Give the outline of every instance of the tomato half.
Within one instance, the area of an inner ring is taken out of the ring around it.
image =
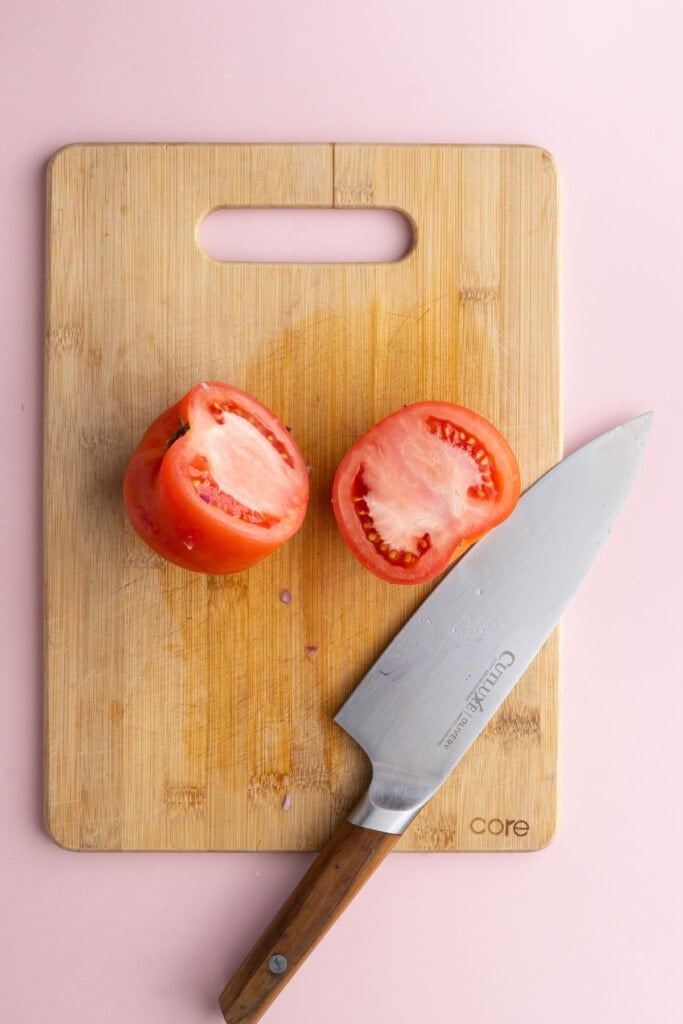
[[[352,445],[338,467],[333,484],[332,505],[341,534],[355,557],[379,578],[392,583],[413,584],[428,581],[442,571],[472,543],[507,517],[514,508],[520,495],[520,471],[513,451],[495,427],[476,412],[450,403],[427,401],[406,406],[377,423]]]
[[[123,484],[124,506],[133,528],[154,551],[183,568],[211,574],[235,573],[255,565],[298,531],[305,517],[309,495],[309,478],[306,464],[288,429],[260,401],[232,386],[217,382],[196,384],[181,400],[156,419],[143,436],[128,465]]]

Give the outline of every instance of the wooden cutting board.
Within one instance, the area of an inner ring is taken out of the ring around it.
[[[313,850],[320,847],[369,782],[366,758],[331,718],[381,650],[430,588],[391,587],[365,572],[347,551],[336,529],[328,498],[335,467],[351,443],[372,423],[406,403],[434,397],[472,406],[502,429],[519,457],[525,487],[561,457],[557,181],[550,155],[534,147],[433,145],[118,145],[74,145],[58,152],[49,165],[47,240],[45,500],[46,620],[46,824],[55,842],[81,850]],[[119,493],[126,462],[150,421],[202,379],[224,379],[256,395],[290,426],[311,467],[311,508],[301,533],[265,562],[244,574],[216,579],[182,571],[147,551],[126,522]],[[459,768],[400,841],[403,850],[528,850],[551,840],[556,814],[558,639],[556,633]],[[197,243],[197,226],[208,212],[221,206],[388,207],[403,210],[414,226],[415,246],[396,263],[311,264],[221,263],[210,258]]]

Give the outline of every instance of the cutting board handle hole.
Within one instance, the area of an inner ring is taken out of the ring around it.
[[[399,211],[385,208],[349,209],[321,208],[263,208],[221,207],[210,212],[199,224],[197,235],[199,246],[209,257],[220,262],[257,263],[356,263],[397,262],[407,255],[414,243],[413,229],[408,218]]]

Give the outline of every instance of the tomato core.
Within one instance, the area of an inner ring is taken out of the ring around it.
[[[259,418],[235,402],[214,400],[207,406],[213,422],[204,428],[203,453],[194,455],[188,464],[188,474],[202,501],[228,515],[253,525],[267,529],[280,521],[281,515],[274,509],[267,510],[256,508],[246,500],[246,492],[239,497],[234,490],[247,475],[247,470],[253,471],[256,451],[256,462],[264,472],[268,471],[277,478],[282,477],[282,465],[293,466],[292,459],[286,448]],[[207,429],[209,433],[209,443],[206,447]],[[235,470],[243,470],[236,477]]]
[[[353,509],[364,531],[367,541],[372,544],[377,554],[391,564],[398,566],[412,566],[431,546],[431,541],[429,533],[424,533],[416,543],[416,550],[399,549],[392,546],[378,531],[366,500],[369,490],[364,479],[364,468],[362,467],[357,473],[353,483],[352,494]]]
[[[187,450],[187,469],[188,475],[201,500],[211,507],[229,516],[263,529],[269,529],[281,520],[286,511],[289,477],[294,467],[289,451],[262,419],[236,402],[212,400],[204,410],[195,414],[199,419],[195,441],[191,430],[183,435]],[[272,484],[265,496],[262,485],[265,478]]]
[[[284,460],[291,464],[293,460],[283,444],[279,442],[265,424],[255,416],[234,402],[223,402],[213,401],[210,405],[210,411],[217,423],[224,424],[226,414],[232,414],[244,418],[257,429],[260,434],[270,443]]]
[[[208,460],[203,456],[196,456],[188,466],[188,474],[201,500],[215,508],[219,509],[227,515],[238,518],[244,522],[267,528],[277,522],[278,518],[248,507],[233,495],[222,490],[213,478],[209,470]]]

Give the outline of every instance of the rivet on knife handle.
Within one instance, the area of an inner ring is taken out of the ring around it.
[[[227,1024],[251,1024],[259,1019],[329,928],[341,914],[400,837],[396,834],[388,834],[361,827],[344,820],[323,849],[225,988],[219,1000],[220,1007]]]

